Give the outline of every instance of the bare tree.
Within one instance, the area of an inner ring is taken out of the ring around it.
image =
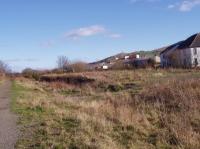
[[[64,72],[65,68],[66,70],[69,64],[69,61],[67,57],[65,56],[59,56],[57,60],[57,64],[58,68],[63,70]]]
[[[7,64],[0,60],[0,73],[9,73],[11,71],[8,66]]]

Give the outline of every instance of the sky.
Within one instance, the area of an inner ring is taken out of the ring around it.
[[[56,61],[58,56],[64,55],[72,61],[80,61],[92,62],[122,52],[131,52],[141,50],[151,50],[171,44],[184,39],[193,34],[200,32],[199,23],[200,25],[200,0],[0,0],[0,59],[9,64],[13,71],[19,72],[25,68],[30,67],[34,69],[50,69],[56,67]]]

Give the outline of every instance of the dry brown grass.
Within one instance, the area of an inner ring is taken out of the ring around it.
[[[159,135],[165,135],[163,139],[168,140],[170,144],[178,145],[182,147],[189,148],[200,148],[200,142],[197,140],[200,140],[200,108],[199,110],[200,102],[200,84],[198,83],[200,79],[192,79],[188,78],[184,80],[169,80],[164,84],[156,84],[152,86],[154,88],[147,88],[142,94],[140,98],[144,100],[146,107],[149,106],[156,111],[159,115],[159,119],[161,124],[167,131]],[[166,138],[171,136],[173,138]]]
[[[192,70],[140,70],[136,71],[119,71],[97,72],[76,73],[75,76],[82,76],[95,79],[95,82],[84,86],[77,86],[74,84],[68,84],[55,82],[51,83],[41,83],[28,80],[18,80],[15,87],[23,87],[16,96],[16,104],[21,110],[21,121],[22,125],[26,125],[25,131],[34,135],[24,138],[19,142],[18,147],[41,148],[104,148],[108,149],[139,148],[191,148],[195,149],[200,147],[200,89],[200,72]],[[135,84],[129,88],[126,88],[127,83]],[[115,89],[109,90],[109,85],[113,85]]]

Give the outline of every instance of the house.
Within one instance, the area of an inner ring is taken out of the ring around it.
[[[156,55],[154,57],[154,61],[156,64],[160,64],[161,63],[161,59],[160,56]]]
[[[104,70],[108,70],[109,69],[108,65],[103,65],[102,68]]]
[[[115,57],[115,60],[119,60],[119,58],[117,57]]]
[[[160,53],[161,61],[161,66],[164,67],[172,67],[187,68],[200,67],[200,33],[193,35],[187,39],[174,44],[168,47]]]
[[[128,55],[124,56],[125,61],[126,60],[130,58],[129,57],[131,56]]]

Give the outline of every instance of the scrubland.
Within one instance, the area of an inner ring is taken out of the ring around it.
[[[175,148],[195,149],[200,148],[200,71],[196,70],[159,70],[144,69],[140,70],[134,70],[95,72],[71,73],[60,75],[46,75],[41,77],[40,81],[36,81],[19,77],[13,81],[12,108],[19,116],[19,124],[23,133],[15,148],[45,148],[60,149],[64,148],[75,149],[150,149],[158,148],[165,149]]]

